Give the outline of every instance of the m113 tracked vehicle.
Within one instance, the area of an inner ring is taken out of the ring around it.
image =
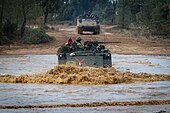
[[[82,34],[84,30],[85,31],[93,32],[93,34],[100,34],[100,27],[99,20],[98,16],[95,15],[90,13],[91,12],[87,13],[83,14],[85,15],[80,15],[77,19],[77,28],[78,34]]]
[[[84,44],[81,44],[81,38],[78,38],[74,43],[71,38],[70,38],[67,43],[60,47],[57,52],[59,65],[64,64],[73,64],[77,66],[83,66],[100,67],[111,67],[112,65],[111,58],[111,54],[109,50],[104,47],[106,46],[100,44],[105,42],[89,41],[84,42]]]

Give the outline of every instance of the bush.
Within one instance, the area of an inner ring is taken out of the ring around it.
[[[151,25],[150,26],[152,35],[161,36],[165,36],[169,35],[169,33],[168,22],[163,20],[161,21],[157,21],[155,22]]]
[[[26,30],[24,38],[24,42],[22,43],[27,44],[36,44],[45,43],[49,42],[53,40],[54,39],[48,36],[43,28],[41,28],[31,29],[29,28],[27,29]]]
[[[4,35],[10,35],[14,33],[17,29],[17,25],[14,23],[9,22],[11,21],[7,21],[3,26],[2,32],[3,30]]]
[[[12,42],[5,36],[0,36],[0,45],[9,44]]]

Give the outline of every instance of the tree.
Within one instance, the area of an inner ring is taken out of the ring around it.
[[[23,18],[23,22],[21,26],[21,39],[23,36],[25,31],[26,19],[26,13],[25,4],[25,0],[22,0],[22,8]]]
[[[58,11],[58,9],[61,4],[60,5],[61,1],[59,0],[37,0],[37,3],[42,7],[43,11],[44,20],[44,24],[46,24],[48,20],[48,17],[49,13],[52,13],[56,11],[57,9]]]
[[[141,7],[142,19],[143,24],[150,28],[151,29],[153,34],[156,35],[167,35],[168,31],[168,5],[167,0],[155,0],[157,1],[153,0],[145,0]]]
[[[132,22],[136,22],[137,20],[136,21],[136,16],[140,11],[143,1],[144,0],[130,0],[129,3],[130,7],[129,5],[132,16]]]
[[[169,32],[170,30],[170,1],[168,2],[169,12],[168,18],[169,22]]]
[[[130,1],[128,0],[118,0],[117,2],[117,6],[116,10],[117,14],[116,18],[117,24],[121,26],[123,28],[127,27],[131,21],[131,16],[132,14],[130,10]]]
[[[25,30],[25,27],[27,22],[27,18],[31,11],[31,10],[35,9],[33,8],[37,6],[36,5],[35,0],[21,0],[21,8],[22,6],[21,10],[23,19],[23,21],[21,25],[21,38],[23,38]]]
[[[4,4],[5,0],[2,0],[0,3],[1,3],[0,7],[1,5],[0,9],[1,8],[0,12],[1,10],[0,15],[0,30],[2,30],[2,26],[3,18],[4,6]]]

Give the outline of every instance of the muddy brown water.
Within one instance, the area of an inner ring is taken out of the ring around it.
[[[87,85],[89,86],[83,85],[58,85],[42,84],[44,85],[38,84],[14,84],[0,83],[0,105],[7,106],[13,106],[40,105],[54,105],[59,104],[57,105],[66,104],[80,104],[84,103],[101,102],[120,102],[137,101],[158,100],[170,100],[170,82],[168,81],[160,81],[158,82],[153,82],[133,84],[124,84],[102,85]]]
[[[127,112],[159,112],[161,111],[170,112],[169,104],[165,104],[162,100],[169,101],[170,99],[170,84],[169,80],[167,81],[148,82],[142,83],[123,84],[101,85],[77,85],[43,84],[24,84],[0,83],[0,104],[1,108],[6,107],[11,107],[11,109],[0,109],[0,112],[54,112],[58,111],[69,112],[104,112],[114,112],[118,113]],[[50,69],[57,65],[57,60],[56,55],[8,55],[2,55],[0,58],[0,73],[3,74],[17,75],[24,74],[30,74],[30,75],[34,73],[45,72]],[[128,71],[136,73],[142,72],[162,74],[167,74],[169,77],[170,61],[170,57],[166,56],[125,55],[112,55],[113,66],[122,71]],[[109,103],[113,103],[118,102],[121,104],[129,102],[131,103],[136,102],[136,106],[110,106],[103,107]],[[92,107],[85,106],[82,108],[73,108],[68,106],[79,105],[94,105],[94,101],[101,105],[101,107]],[[59,107],[60,108],[48,108],[48,106],[53,106],[64,105],[69,105],[63,108]],[[155,105],[147,104],[147,101],[155,101],[155,103],[159,103],[162,105]],[[25,108],[23,108],[27,106],[34,107],[28,110]],[[137,105],[141,102],[145,102],[142,106]],[[47,108],[42,108],[43,106],[47,106]],[[16,107],[21,107],[17,109],[13,109]]]
[[[5,74],[16,75],[27,74],[31,74],[35,73],[44,72],[52,68],[57,65],[58,65],[57,56],[55,55],[0,55],[0,73],[1,75]],[[170,56],[162,56],[142,55],[126,55],[112,54],[112,65],[117,69],[120,71],[137,73],[144,72],[144,73],[159,74],[170,74]]]
[[[170,112],[170,105],[163,102],[162,100],[168,101],[170,102],[170,81],[161,81],[159,82],[144,83],[132,84],[124,84],[102,85],[92,85],[88,86],[80,85],[58,85],[42,84],[44,85],[36,84],[12,84],[0,83],[0,112],[12,112],[16,113],[25,112],[55,112],[60,113],[58,112],[70,113],[85,112],[98,113],[103,112],[108,113],[112,112],[119,113],[135,112],[139,113],[148,112],[152,113],[163,111]],[[106,105],[112,103],[114,104],[110,106]],[[97,105],[93,104],[97,102]],[[76,107],[70,107],[74,105]]]
[[[47,70],[52,68],[58,64],[57,61],[57,56],[55,55],[0,55],[0,73],[1,75],[6,74],[14,75],[29,74],[38,73],[47,71]]]
[[[141,72],[155,74],[170,74],[170,56],[163,56],[147,55],[126,55],[112,54],[112,58],[113,66],[117,69],[121,71],[128,72],[139,73]]]

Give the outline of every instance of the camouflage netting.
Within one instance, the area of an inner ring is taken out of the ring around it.
[[[148,82],[159,81],[170,80],[170,75],[159,74],[151,75],[153,74],[141,73],[137,74],[126,72],[120,72],[118,71],[114,68],[103,68],[83,67],[78,67],[71,65],[59,65],[61,66],[57,66],[43,74],[29,75],[11,76],[13,75],[1,75],[0,78],[0,82],[9,83],[27,83],[50,84],[91,84],[95,85],[100,84],[114,84],[125,83],[144,82]]]

